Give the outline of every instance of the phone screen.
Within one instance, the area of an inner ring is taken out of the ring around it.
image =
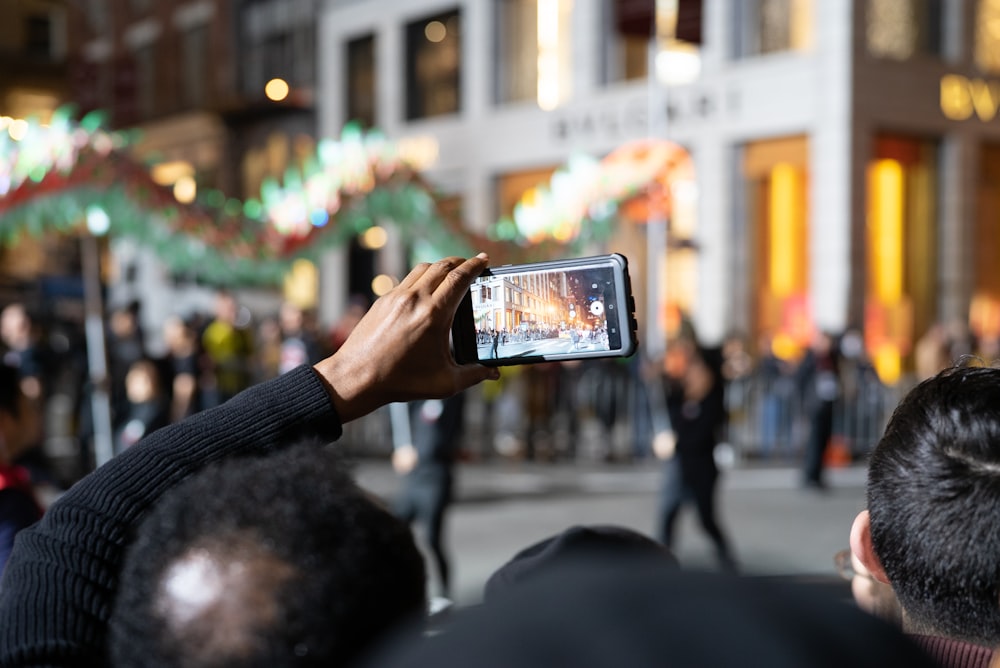
[[[547,270],[542,269],[508,272],[501,269],[478,278],[471,288],[472,315],[475,324],[477,356],[479,360],[513,360],[517,358],[576,358],[622,349],[622,337],[619,315],[624,303],[617,292],[614,268],[608,264],[587,267]]]

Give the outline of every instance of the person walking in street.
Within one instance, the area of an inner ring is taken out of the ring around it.
[[[671,360],[664,379],[664,391],[670,423],[670,431],[660,431],[654,441],[654,452],[664,461],[663,483],[660,496],[658,538],[668,548],[673,550],[676,519],[685,501],[693,499],[703,530],[713,542],[721,569],[735,572],[736,566],[728,541],[717,520],[715,501],[716,483],[719,475],[714,456],[720,430],[724,423],[724,390],[721,377],[721,360],[714,360],[692,340],[680,339],[667,349]]]
[[[822,490],[827,486],[824,477],[824,458],[833,433],[834,407],[841,391],[839,354],[834,336],[818,330],[797,371],[798,384],[809,421],[809,432],[803,466],[803,485],[808,489]]]
[[[411,427],[411,442],[401,444],[394,448],[392,461],[395,471],[404,477],[402,490],[394,505],[395,514],[408,525],[416,522],[431,553],[436,571],[439,595],[446,598],[450,596],[450,562],[444,544],[446,514],[453,498],[454,468],[457,457],[458,440],[464,423],[465,395],[460,393],[444,400],[434,399],[411,403],[407,406]]]

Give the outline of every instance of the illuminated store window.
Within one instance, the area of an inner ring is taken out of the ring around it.
[[[736,18],[734,25],[743,27],[737,34],[737,54],[743,57],[787,51],[806,51],[812,47],[814,38],[814,10],[815,0],[733,0],[734,13]]]
[[[497,206],[498,218],[509,218],[513,216],[515,206],[524,194],[541,185],[548,185],[557,167],[549,167],[532,169],[500,175],[496,179],[495,199]]]
[[[461,26],[459,10],[427,17],[406,25],[406,60],[405,64],[407,97],[406,118],[411,120],[446,114],[456,113],[460,110],[461,72]]]
[[[573,0],[494,0],[494,7],[497,30],[496,92],[495,99],[499,103],[535,100],[541,109],[552,109],[569,98],[572,91],[572,31],[571,27]]]
[[[347,89],[345,97],[347,119],[360,123],[366,127],[373,127],[375,123],[376,76],[375,57],[376,40],[374,35],[368,35],[349,41],[346,46],[346,73]]]
[[[937,272],[936,233],[937,146],[935,141],[885,134],[876,137],[867,176],[867,291],[865,311],[865,331],[866,345],[881,379],[887,383],[895,383],[908,368],[913,344],[934,322]]]
[[[743,164],[748,221],[747,234],[748,281],[750,285],[751,329],[760,339],[769,338],[774,353],[783,358],[794,358],[800,354],[812,337],[812,319],[809,298],[809,178],[808,171],[809,147],[806,137],[789,137],[749,143],[745,148]]]
[[[1000,270],[1000,236],[997,232],[1000,227],[1000,145],[992,144],[981,147],[975,234],[975,253],[974,288],[970,311],[970,330],[981,340],[995,340],[1000,338]]]
[[[1000,0],[978,0],[974,24],[975,28],[975,35],[974,58],[977,68],[983,72],[993,74],[1000,74]]]
[[[866,29],[867,48],[870,54],[876,57],[897,60],[905,60],[919,53],[936,54],[940,52],[941,40],[942,6],[940,0],[867,0]]]

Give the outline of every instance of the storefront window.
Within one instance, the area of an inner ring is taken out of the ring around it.
[[[939,54],[941,43],[941,20],[942,16],[940,0],[868,0],[866,20],[866,33],[868,52],[875,57],[897,60],[905,60],[919,53],[930,54]]]
[[[505,103],[535,100],[542,109],[553,109],[570,97],[572,86],[572,0],[495,0],[497,36],[496,102]]]
[[[991,74],[1000,74],[1000,0],[980,0],[977,4],[977,10],[975,22],[975,47],[974,58],[976,66],[983,72]]]
[[[769,340],[774,353],[780,357],[790,359],[798,356],[811,339],[813,327],[809,297],[809,209],[808,140],[804,137],[790,137],[749,143],[745,148],[743,163],[747,217],[747,270],[751,288],[748,296],[752,309],[750,327],[760,340]]]
[[[984,145],[981,150],[978,191],[978,207],[975,231],[975,256],[974,289],[970,312],[970,330],[981,341],[994,341],[1000,338],[1000,272],[996,271],[1000,263],[1000,237],[995,233],[1000,225],[1000,145]]]
[[[812,47],[814,30],[813,21],[814,0],[734,0],[735,25],[743,28],[737,32],[737,54],[742,57],[754,56],[786,51],[805,51]]]
[[[375,125],[376,74],[375,59],[375,47],[376,41],[374,35],[367,35],[350,41],[346,44],[346,73],[347,89],[345,97],[347,119],[361,124],[368,129]]]
[[[652,33],[652,11],[647,10],[648,16],[637,17],[631,21],[629,16],[621,16],[624,3],[620,0],[604,0],[601,5],[604,55],[601,59],[601,81],[605,84],[646,78],[648,71],[648,53],[649,43]]]
[[[448,13],[431,16],[406,25],[406,62],[405,66],[407,99],[406,118],[412,120],[446,114],[457,113],[460,109],[461,54],[460,13],[456,10]]]
[[[867,203],[867,238],[868,276],[865,321],[866,345],[881,379],[891,385],[909,368],[913,342],[933,324],[937,259],[936,252],[936,221],[937,147],[934,141],[884,134],[876,137],[873,160],[868,167]]]

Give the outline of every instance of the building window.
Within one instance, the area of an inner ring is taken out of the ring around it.
[[[572,4],[571,0],[495,0],[497,39],[496,102],[505,103],[535,100],[542,109],[552,109],[570,98],[572,90]]]
[[[976,66],[980,71],[991,74],[1000,74],[1000,0],[979,0],[976,13],[974,58]]]
[[[937,142],[898,135],[882,134],[875,137],[874,156],[868,167],[867,214],[868,283],[866,292],[865,321],[866,345],[881,379],[893,385],[910,366],[910,356],[915,338],[927,330],[935,320],[935,303],[937,270],[936,237]]]
[[[734,6],[735,25],[743,27],[737,33],[737,54],[742,57],[747,57],[787,51],[804,51],[812,48],[814,33],[813,10],[815,0],[733,0]]]
[[[917,54],[940,54],[941,40],[942,6],[940,0],[867,0],[866,31],[867,47],[870,54],[875,57],[896,60],[906,60]]]
[[[135,75],[136,109],[140,119],[148,119],[156,115],[157,110],[156,103],[156,69],[155,42],[139,48],[135,52]]]
[[[809,304],[809,205],[808,196],[809,176],[807,168],[809,156],[808,140],[803,136],[751,142],[745,146],[743,160],[745,208],[747,218],[746,279],[749,287],[748,302],[753,310],[750,314],[750,331],[755,332],[759,340],[769,340],[773,352],[781,358],[795,358],[808,344],[812,334],[812,320]]]
[[[32,58],[42,60],[50,60],[53,54],[52,33],[52,22],[50,16],[43,14],[29,14],[25,20],[25,54]]]
[[[406,119],[411,120],[459,112],[461,93],[461,55],[460,12],[456,10],[448,13],[431,16],[406,25],[406,61],[405,65],[407,98]]]
[[[374,35],[367,35],[349,41],[346,45],[346,75],[347,89],[345,97],[346,106],[345,117],[350,121],[355,121],[369,128],[375,126],[376,75],[375,58],[376,40]]]
[[[109,31],[110,26],[107,0],[88,0],[85,6],[87,23],[94,34],[101,35]]]
[[[604,0],[601,4],[603,36],[603,52],[601,78],[602,83],[606,84],[645,78],[648,73],[648,55],[649,41],[652,36],[652,26],[653,14],[651,6],[643,5],[647,13],[638,17],[623,14],[623,8],[638,6],[633,3],[628,5],[619,0]]]
[[[199,108],[205,106],[207,85],[206,77],[207,69],[208,29],[207,25],[199,25],[186,30],[182,35],[183,45],[182,51],[183,71],[181,86],[182,98],[189,108]]]

